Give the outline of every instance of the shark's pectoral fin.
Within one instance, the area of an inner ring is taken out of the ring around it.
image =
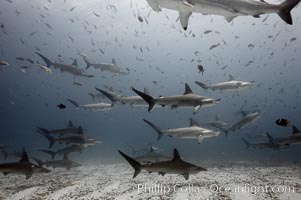
[[[225,17],[228,23],[232,22],[233,20],[236,16],[229,16]],[[214,89],[213,88],[213,90],[214,90]]]
[[[201,135],[200,134],[197,138],[199,144],[203,141],[204,137]]]
[[[187,30],[189,18],[191,16],[192,12],[186,11],[179,11],[179,17],[181,25],[184,30]]]
[[[32,170],[31,172],[29,172],[25,174],[26,178],[26,180],[27,180],[32,176],[33,172]]]
[[[163,176],[167,173],[164,172],[159,172],[158,174]]]
[[[182,1],[184,5],[192,8],[194,7],[194,3],[188,0],[184,0]]]
[[[260,17],[259,13],[258,15],[253,15],[254,18],[260,18]]]
[[[187,173],[183,174],[183,175],[186,181],[187,180],[189,179],[189,173]]]
[[[9,172],[3,172],[3,176],[4,174],[5,176],[9,174]]]
[[[202,105],[199,105],[195,106],[193,110],[193,114],[195,114],[200,110],[201,106]]]

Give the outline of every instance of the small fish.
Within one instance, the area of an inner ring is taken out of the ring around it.
[[[65,109],[67,107],[63,104],[59,104],[56,106],[60,109]]]
[[[138,20],[142,23],[144,21],[142,17],[139,15],[138,18]]]
[[[51,74],[52,73],[51,69],[43,65],[39,64],[36,65],[42,69],[42,70]]]
[[[24,61],[25,59],[21,57],[17,57],[16,60]]]
[[[100,15],[98,13],[94,12],[93,13],[96,17],[100,17]]]
[[[291,122],[290,121],[286,119],[280,118],[281,119],[277,119],[275,122],[277,125],[282,126],[287,126],[285,127],[290,126],[291,126]]]
[[[7,61],[1,60],[0,61],[0,67],[2,65],[9,66],[9,63]]]
[[[199,71],[199,73],[202,73],[202,76],[205,70],[203,66],[202,65],[198,65],[197,67]]]
[[[220,43],[213,45],[208,49],[211,50],[221,45],[220,44]]]

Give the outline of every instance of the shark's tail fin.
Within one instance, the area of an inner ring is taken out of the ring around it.
[[[241,140],[243,141],[246,146],[247,150],[250,146],[250,143],[246,140],[242,138]]]
[[[46,64],[48,68],[54,64],[48,59],[48,58],[41,54],[37,52],[34,52],[43,59]]]
[[[45,137],[49,142],[49,148],[51,148],[55,142],[55,138],[50,135],[49,133],[39,132],[39,133]]]
[[[79,107],[79,104],[76,102],[70,99],[66,99],[77,108]]]
[[[162,133],[161,128],[158,127],[149,121],[145,119],[143,119],[143,121],[153,128],[158,134],[158,136],[157,140],[160,140],[163,134]]]
[[[83,59],[86,64],[86,69],[90,68],[92,65],[88,59],[86,58],[88,57],[82,56]]]
[[[135,171],[133,177],[134,179],[141,171],[141,164],[139,162],[128,156],[119,150],[118,151],[129,163],[134,169]]]
[[[278,14],[282,20],[286,22],[288,24],[292,25],[293,23],[291,14],[291,10],[296,6],[298,5],[298,4],[301,0],[288,0],[284,1],[284,2],[280,4],[280,12],[279,10]]]
[[[150,112],[153,108],[155,106],[155,102],[153,97],[140,91],[135,89],[135,88],[132,87],[132,90],[138,95],[146,101],[149,105],[148,112]]]
[[[205,84],[201,82],[197,81],[195,81],[196,84],[202,88],[206,90],[208,89],[208,86]]]
[[[95,88],[96,90],[100,92],[104,95],[109,99],[111,99],[109,100],[113,103],[115,103],[117,98],[118,98],[118,95],[112,92],[108,92],[100,89],[99,88]]]
[[[54,159],[57,152],[48,150],[38,150],[40,151],[50,155],[52,160]]]

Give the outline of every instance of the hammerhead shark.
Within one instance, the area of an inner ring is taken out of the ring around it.
[[[196,174],[200,172],[201,171],[206,171],[208,170],[202,167],[198,166],[197,166],[187,162],[183,161],[180,156],[177,149],[174,149],[174,156],[172,160],[166,161],[155,162],[151,163],[141,164],[139,162],[125,154],[119,150],[119,152],[129,163],[134,169],[135,171],[133,177],[134,178],[142,171],[140,170],[145,170],[150,173],[155,172],[163,176],[166,174],[176,174],[183,175],[186,180],[188,180],[190,174]]]

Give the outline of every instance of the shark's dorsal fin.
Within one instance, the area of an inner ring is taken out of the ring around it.
[[[190,127],[197,126],[199,126],[199,123],[195,120],[192,118],[190,118]]]
[[[298,128],[293,125],[293,127],[292,125],[293,130],[292,134],[294,135],[295,134],[300,134],[300,132]]]
[[[76,59],[75,58],[72,64],[74,66],[78,67],[78,64]]]
[[[249,114],[245,111],[241,109],[241,113],[244,118],[247,114],[248,115]]]
[[[225,17],[227,22],[229,23],[233,21],[232,20],[237,16],[228,16],[226,17]]]
[[[78,134],[83,134],[83,130],[81,126],[79,126],[78,130]]]
[[[191,16],[192,12],[187,12],[179,11],[179,17],[181,25],[185,31],[186,30],[187,30],[189,18]]]
[[[66,152],[63,157],[64,160],[69,160],[68,155]]]
[[[229,81],[233,81],[234,79],[234,78],[230,73],[229,77]]]
[[[274,141],[274,139],[267,131],[266,134],[268,138],[270,143],[273,143]]]
[[[150,93],[148,89],[146,88],[144,88],[144,93],[148,95],[150,95]]]
[[[186,83],[185,84],[185,90],[184,95],[189,94],[193,94],[193,92],[189,85]]]
[[[21,160],[18,162],[29,162],[29,158],[25,150],[23,150],[23,152]]]
[[[112,64],[116,65],[116,61],[113,57],[112,60]]]
[[[74,126],[71,120],[69,120],[68,125],[68,127],[74,127]]]
[[[174,152],[174,156],[172,161],[177,161],[181,160],[181,158],[177,149],[175,147]]]

